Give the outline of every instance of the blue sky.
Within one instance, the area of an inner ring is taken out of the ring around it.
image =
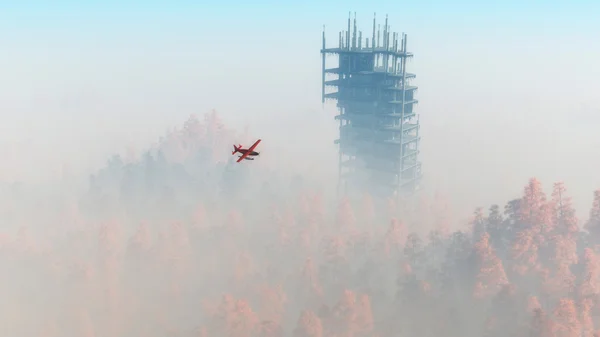
[[[589,153],[599,153],[600,141],[591,126],[600,122],[599,69],[600,1],[434,1],[418,2],[380,1],[370,5],[368,1],[304,1],[300,2],[266,1],[0,1],[0,74],[0,151],[11,151],[16,173],[34,173],[36,165],[45,161],[68,162],[77,167],[92,167],[102,162],[108,153],[122,150],[127,143],[141,147],[157,138],[169,126],[179,125],[191,113],[203,113],[215,107],[235,127],[249,126],[256,133],[274,139],[269,144],[283,144],[290,139],[300,140],[311,131],[311,144],[327,154],[335,150],[330,141],[335,138],[334,105],[320,106],[320,42],[323,23],[330,42],[337,41],[337,31],[345,29],[348,11],[357,12],[360,28],[370,35],[373,11],[381,23],[387,12],[392,30],[409,34],[409,49],[416,54],[409,66],[416,76],[422,125],[424,167],[433,184],[461,189],[471,180],[495,179],[507,195],[533,174],[547,180],[563,179],[584,195],[600,184],[600,178],[580,178],[598,171],[600,160],[591,160]],[[39,159],[19,155],[21,146],[37,151]],[[479,178],[464,166],[473,167],[488,174]],[[461,151],[439,151],[440,146],[451,146]],[[284,123],[296,125],[293,129],[278,127]],[[481,137],[475,145],[472,137]]]
[[[448,24],[482,24],[477,30],[498,26],[505,28],[514,27],[537,30],[556,28],[578,30],[583,27],[594,28],[598,25],[592,21],[600,6],[596,1],[416,1],[412,2],[380,1],[374,4],[364,1],[251,1],[104,1],[22,1],[6,1],[0,5],[3,21],[10,26],[33,29],[49,24],[56,27],[83,25],[87,28],[101,28],[107,19],[118,26],[125,26],[150,24],[152,21],[173,24],[175,29],[185,25],[202,26],[206,24],[222,23],[228,19],[237,22],[251,23],[258,27],[274,23],[285,24],[287,30],[306,31],[309,25],[343,22],[340,13],[355,11],[362,17],[370,17],[372,12],[389,13],[396,21],[425,23],[434,30]],[[29,19],[39,20],[35,23],[26,21]],[[421,22],[428,19],[436,20],[431,22]],[[294,25],[302,23],[300,27]]]

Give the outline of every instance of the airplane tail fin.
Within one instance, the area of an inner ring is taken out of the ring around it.
[[[237,153],[239,149],[234,143],[233,148],[234,146],[234,152],[233,150],[232,155],[236,153],[236,151]]]

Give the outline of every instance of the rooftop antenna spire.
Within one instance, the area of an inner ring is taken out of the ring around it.
[[[355,48],[357,47],[357,25],[356,16],[356,12],[354,12],[353,32],[353,38],[352,47]]]
[[[349,51],[350,48],[350,41],[351,23],[351,13],[349,10],[348,25],[348,26],[346,38],[346,46]]]
[[[325,29],[325,25],[323,25],[322,38],[322,90],[322,106],[324,109],[325,97],[325,85],[326,73],[325,69],[326,55],[325,51],[326,47]]]
[[[372,40],[371,42],[373,51],[375,50],[376,32],[376,13],[374,13],[373,23],[373,27]]]
[[[389,34],[388,27],[388,14],[386,14],[384,30],[383,37],[383,46],[387,51],[388,47],[388,32]]]

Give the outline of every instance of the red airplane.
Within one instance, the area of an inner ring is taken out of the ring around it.
[[[255,159],[247,156],[258,156],[260,152],[253,151],[256,147],[261,141],[261,139],[258,139],[251,147],[247,149],[243,149],[241,144],[237,147],[234,143],[234,150],[231,155],[233,155],[238,152],[242,154],[237,161],[238,163],[244,159],[249,160],[253,160]]]

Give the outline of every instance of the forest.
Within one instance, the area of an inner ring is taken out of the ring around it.
[[[600,336],[600,190],[595,190],[592,208],[577,215],[564,184],[556,181],[547,192],[540,181],[531,177],[514,200],[474,210],[469,222],[454,225],[448,203],[443,197],[420,200],[410,206],[389,200],[383,207],[367,195],[359,199],[343,198],[333,203],[308,179],[258,166],[236,165],[231,160],[231,144],[249,139],[226,128],[215,111],[200,118],[192,116],[179,128],[168,133],[142,154],[114,155],[103,168],[91,175],[84,195],[57,201],[62,206],[38,223],[19,223],[17,231],[0,233],[0,267],[3,272],[0,332],[3,336],[76,337],[393,337],[473,336],[582,337]],[[1,212],[37,212],[7,201]]]

